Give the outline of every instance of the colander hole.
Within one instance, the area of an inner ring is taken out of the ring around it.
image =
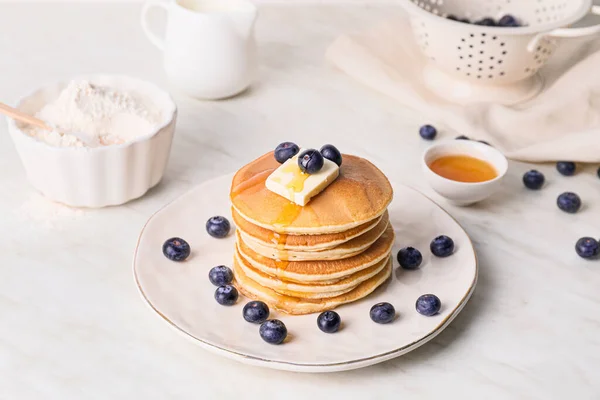
[[[505,73],[504,72],[500,72],[499,76],[500,74],[500,76],[504,76]]]
[[[462,60],[464,57],[463,56],[459,56],[460,59]]]
[[[484,45],[485,43],[484,39],[483,41],[482,39],[481,44]]]
[[[470,54],[467,56],[470,58],[472,58],[472,55]]]
[[[479,64],[483,64],[483,60],[479,60]]]
[[[502,42],[501,41],[500,46],[504,47],[502,46],[505,46],[505,44],[506,43]]]
[[[470,68],[471,68],[471,64],[467,64],[467,67]]]
[[[538,46],[536,50],[539,51],[542,49],[541,46]]]
[[[468,72],[465,74],[468,76],[472,75]]]
[[[484,37],[486,36],[486,33],[482,33],[481,36]]]
[[[461,47],[459,46],[456,48],[459,50],[461,50]]]
[[[465,42],[465,39],[463,38],[460,40],[463,42]]]
[[[492,40],[496,40],[497,38],[497,36],[493,36],[492,39]]]
[[[484,54],[484,51],[482,50],[481,49],[480,54]]]
[[[498,60],[498,64],[502,64],[503,62],[503,60]]]
[[[507,51],[503,51],[502,54],[505,55],[507,54]]]
[[[488,75],[488,78],[491,78],[489,79],[493,78],[493,75]]]
[[[469,36],[472,38],[474,37],[474,34],[471,33]]]
[[[494,66],[489,66],[489,69],[492,70],[494,69]]]
[[[480,67],[479,66],[478,70],[481,71],[484,69]]]
[[[477,79],[481,79],[481,75],[477,75]]]
[[[490,60],[494,60],[494,56],[490,56]]]
[[[473,45],[469,45],[470,48],[473,48]]]

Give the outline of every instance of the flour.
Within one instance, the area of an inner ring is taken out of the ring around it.
[[[76,132],[83,134],[88,138],[93,146],[104,146],[125,143],[153,133],[158,126],[162,114],[141,97],[133,93],[119,91],[113,88],[94,85],[86,81],[72,81],[60,94],[54,101],[44,106],[36,115],[55,130],[49,131],[29,126],[25,129],[26,133],[53,146],[64,147],[81,147],[85,144],[71,133]]]

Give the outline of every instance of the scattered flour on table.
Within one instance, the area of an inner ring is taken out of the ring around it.
[[[152,134],[158,126],[161,118],[161,112],[154,106],[137,94],[128,92],[122,92],[110,87],[94,85],[87,81],[71,81],[54,101],[44,106],[35,116],[43,120],[56,130],[50,131],[30,126],[25,128],[26,133],[53,146],[64,147],[84,147],[83,143],[70,133],[79,132],[89,137],[95,146],[104,146],[125,143],[134,139]]]
[[[22,221],[32,222],[39,226],[44,226],[45,228],[54,229],[61,228],[62,223],[71,220],[78,219],[87,213],[82,209],[73,208],[50,200],[39,194],[35,193],[18,208],[15,211],[16,216]]]

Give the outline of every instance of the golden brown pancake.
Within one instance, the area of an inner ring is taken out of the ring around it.
[[[372,245],[385,231],[390,221],[382,218],[376,226],[362,235],[331,249],[313,251],[309,249],[300,251],[294,250],[282,250],[265,246],[262,242],[259,242],[250,237],[240,230],[236,230],[237,240],[243,240],[247,246],[256,252],[264,256],[277,260],[288,261],[331,260],[337,260],[354,256],[362,252]]]
[[[330,249],[361,235],[376,226],[382,217],[387,219],[387,212],[381,216],[349,230],[344,232],[318,235],[294,235],[274,232],[254,224],[246,220],[232,208],[233,219],[238,229],[248,236],[266,246],[282,250],[303,250],[307,249],[314,250],[321,250]]]
[[[235,258],[238,264],[247,276],[261,285],[271,289],[279,293],[295,297],[318,298],[333,297],[351,290],[361,283],[369,279],[381,271],[387,264],[389,258],[389,254],[383,259],[377,263],[367,268],[363,269],[336,282],[332,283],[311,282],[303,284],[284,280],[267,274],[252,267],[246,259],[236,250]]]
[[[330,261],[323,260],[317,261],[278,261],[255,252],[242,240],[238,240],[237,244],[239,252],[251,267],[268,275],[278,277],[287,281],[301,283],[311,283],[318,282],[324,284],[337,282],[346,277],[376,264],[388,256],[391,250],[395,236],[392,226],[388,225],[385,232],[367,249],[361,253],[346,259]]]
[[[278,233],[305,234],[319,234],[343,232],[371,221],[383,214],[392,199],[392,188],[388,180],[380,170],[367,160],[351,155],[344,155],[339,177],[305,206],[299,206],[267,189],[265,185],[266,178],[280,165],[274,158],[273,152],[269,152],[240,169],[233,178],[230,195],[233,206],[240,215],[253,224]]]
[[[351,291],[335,297],[320,299],[308,299],[282,295],[274,291],[259,284],[248,277],[243,270],[235,260],[233,265],[235,278],[234,283],[238,290],[247,297],[263,301],[273,308],[286,313],[299,315],[320,312],[333,309],[340,305],[358,300],[370,294],[390,277],[392,269],[392,262],[390,257],[385,268],[373,277],[361,283]]]

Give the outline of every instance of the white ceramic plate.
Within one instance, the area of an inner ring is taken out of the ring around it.
[[[134,259],[134,275],[142,296],[156,313],[172,326],[208,350],[245,363],[279,369],[306,372],[328,372],[354,369],[378,363],[406,353],[424,344],[442,331],[463,308],[473,291],[477,280],[477,260],[469,237],[456,221],[437,205],[416,190],[398,184],[394,185],[394,200],[388,210],[397,236],[393,255],[403,246],[413,246],[421,250],[425,259],[419,271],[406,271],[394,265],[393,279],[365,299],[337,308],[343,322],[342,330],[332,335],[320,331],[316,324],[317,315],[292,316],[272,311],[271,318],[281,319],[288,328],[288,339],[283,345],[269,345],[260,338],[257,326],[242,319],[242,309],[247,300],[242,295],[235,306],[220,306],[214,299],[215,287],[208,281],[208,272],[213,266],[233,263],[234,235],[224,239],[211,238],[205,231],[205,222],[213,215],[230,216],[229,188],[232,176],[225,176],[205,183],[166,206],[150,218],[140,236]],[[190,243],[193,252],[186,262],[179,263],[169,261],[162,253],[162,243],[172,236],[182,237]],[[398,316],[393,323],[382,325],[372,322],[369,317],[370,306],[385,300],[395,306]],[[415,311],[416,298],[425,293],[434,293],[442,300],[442,311],[432,318],[423,316]],[[429,242],[440,233],[450,236],[455,241],[456,253],[447,258],[435,258],[429,251]]]

